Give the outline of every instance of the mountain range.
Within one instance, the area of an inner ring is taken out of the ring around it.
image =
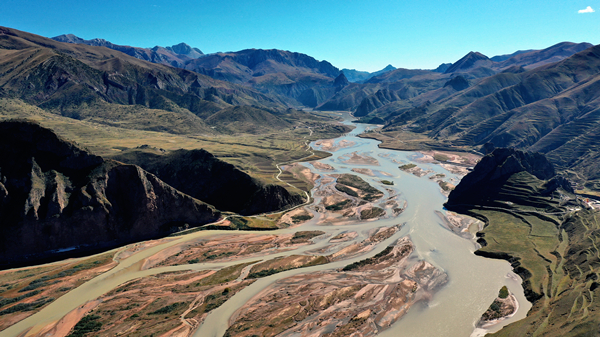
[[[144,48],[121,45],[114,44],[104,39],[97,38],[89,40],[82,39],[72,34],[65,34],[51,38],[54,40],[61,42],[77,44],[83,44],[93,46],[100,46],[119,51],[142,60],[169,65],[176,67],[183,67],[186,61],[204,56],[204,54],[200,49],[191,47],[185,43],[181,43],[176,45],[165,47],[156,46],[152,48]]]

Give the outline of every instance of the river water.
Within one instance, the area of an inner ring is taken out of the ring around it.
[[[360,234],[353,242],[363,241],[369,229],[403,223],[402,229],[393,236],[379,244],[373,251],[354,258],[328,264],[292,270],[262,278],[240,291],[221,306],[211,312],[196,332],[195,337],[222,336],[240,308],[272,283],[289,276],[323,270],[340,268],[350,263],[374,256],[398,238],[408,235],[415,245],[414,255],[429,262],[448,274],[449,282],[444,286],[427,302],[421,302],[411,308],[408,314],[378,336],[384,337],[413,336],[476,336],[486,332],[481,330],[475,331],[475,324],[497,295],[500,288],[505,285],[515,294],[520,305],[519,311],[512,317],[493,327],[489,331],[496,331],[506,324],[524,318],[531,305],[524,296],[520,278],[513,273],[508,262],[483,258],[472,254],[477,249],[474,241],[459,237],[445,228],[436,212],[445,212],[442,206],[446,199],[441,193],[438,184],[427,177],[418,177],[400,170],[399,165],[413,162],[423,169],[445,174],[449,178],[454,178],[456,183],[460,178],[438,165],[416,162],[417,153],[378,149],[379,141],[356,137],[369,125],[357,124],[352,133],[336,139],[336,145],[345,140],[354,144],[333,152],[333,156],[320,161],[333,167],[335,171],[320,172],[312,167],[317,173],[349,173],[357,175],[385,193],[383,200],[398,193],[408,204],[402,215],[394,216],[389,212],[385,218],[373,221],[341,225],[316,224],[316,218],[296,228],[273,231],[273,234],[294,232],[300,230],[322,230],[329,234],[328,238],[346,231],[356,231]],[[178,237],[172,241],[150,248],[123,260],[118,266],[78,287],[49,305],[36,314],[1,332],[1,336],[17,336],[26,329],[56,320],[88,301],[96,298],[131,279],[168,271],[215,269],[248,261],[256,261],[257,257],[231,262],[195,264],[140,270],[143,260],[161,250],[184,241],[220,234],[220,231],[202,231]],[[305,252],[327,246],[329,240],[317,238],[315,244],[292,251],[269,255],[265,259]],[[354,152],[377,159],[380,165],[349,164],[344,161]],[[393,176],[378,175],[374,177],[352,172],[351,168],[362,168],[389,173]],[[393,182],[393,192],[385,191],[380,182],[383,178]],[[311,207],[306,209],[317,215]],[[312,148],[320,148],[313,143]]]

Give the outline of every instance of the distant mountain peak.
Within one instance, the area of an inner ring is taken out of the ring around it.
[[[445,72],[446,74],[455,72],[460,71],[465,71],[479,66],[490,65],[493,63],[488,57],[481,53],[472,51],[466,55],[462,58],[450,66]]]

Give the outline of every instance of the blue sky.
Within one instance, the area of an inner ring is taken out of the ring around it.
[[[321,60],[327,60],[337,67],[371,71],[379,70],[389,64],[405,68],[434,68],[444,62],[454,62],[470,51],[478,51],[488,56],[510,53],[522,49],[541,49],[562,41],[600,43],[600,0],[554,0],[454,1],[306,0],[259,0],[255,1],[227,0],[175,1],[147,0],[94,1],[50,0],[3,0],[0,9],[0,25],[50,37],[70,32],[85,39],[104,38],[114,43],[145,47],[162,46],[185,42],[207,53],[222,51],[235,51],[248,48],[274,48],[304,53]],[[593,11],[579,12],[590,6]]]

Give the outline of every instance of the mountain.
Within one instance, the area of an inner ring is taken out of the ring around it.
[[[489,68],[493,65],[493,61],[486,56],[478,52],[470,52],[462,58],[451,65],[444,73],[448,74],[458,72],[462,72],[473,69],[481,67],[485,67]]]
[[[195,150],[180,150],[166,153],[149,149],[141,149],[137,148],[110,157],[116,160],[130,164],[135,164],[150,172],[171,186],[195,198],[208,203],[223,211],[230,211],[245,215],[269,212],[283,209],[303,203],[303,198],[299,195],[291,194],[283,187],[276,185],[265,185],[232,165],[218,159],[208,152],[201,149]]]
[[[342,69],[341,71],[343,72],[350,82],[362,82],[367,80],[375,76],[377,76],[393,70],[397,69],[390,64],[384,68],[378,71],[372,72],[360,71],[352,69]]]
[[[558,62],[564,60],[564,59],[593,46],[591,43],[580,43],[562,42],[541,50],[536,50],[514,53],[513,56],[499,63],[495,68],[502,69],[512,66],[519,66],[527,69],[531,69],[552,63]]]
[[[403,119],[390,119],[384,130],[391,130],[407,123],[415,126],[411,130],[425,133],[431,138],[458,146],[477,146],[490,142],[499,147],[513,147],[545,153],[561,170],[576,169],[573,180],[590,188],[596,188],[600,173],[592,163],[600,158],[600,151],[596,135],[600,130],[600,77],[600,46],[596,46],[573,55],[559,62],[526,71],[504,72],[482,79],[468,88],[436,102],[421,114],[415,114]],[[528,55],[524,53],[517,56]]]
[[[204,54],[197,48],[193,48],[184,43],[168,47],[141,48],[122,45],[117,45],[103,39],[98,38],[87,40],[80,38],[72,34],[59,35],[51,39],[61,42],[77,44],[83,44],[93,46],[101,46],[122,52],[126,54],[146,61],[168,65],[176,67],[183,68],[186,61],[204,56]]]
[[[61,115],[84,120],[93,120],[111,124],[120,123],[132,128],[179,133],[201,133],[210,134],[215,132],[203,121],[208,115],[226,108],[243,105],[271,110],[286,109],[285,105],[276,97],[261,93],[249,87],[216,80],[188,70],[147,62],[108,48],[60,42],[8,28],[0,28],[0,87],[5,96],[19,98],[29,103]]]
[[[187,226],[197,226],[216,221],[220,215],[213,207],[178,191],[155,176],[134,165],[128,165],[96,156],[59,137],[50,130],[34,123],[23,121],[0,122],[0,259],[2,267],[24,263],[30,264],[37,261],[115,247],[132,242],[145,240],[163,236]]]
[[[517,55],[534,51],[536,50],[531,49],[529,50],[520,50],[515,52],[511,54],[507,54],[499,55],[492,57],[490,59],[495,62],[501,62],[511,58]]]
[[[213,78],[250,86],[266,94],[278,95],[287,99],[287,103],[291,105],[300,105],[315,107],[333,95],[336,90],[333,80],[340,74],[340,70],[326,61],[319,61],[305,54],[273,49],[269,50],[257,49],[248,49],[236,52],[218,53],[190,61],[186,64],[185,68],[192,71],[207,75]]]
[[[445,73],[448,68],[450,68],[451,65],[452,67],[452,63],[442,63],[435,69],[431,71],[442,73]]]

